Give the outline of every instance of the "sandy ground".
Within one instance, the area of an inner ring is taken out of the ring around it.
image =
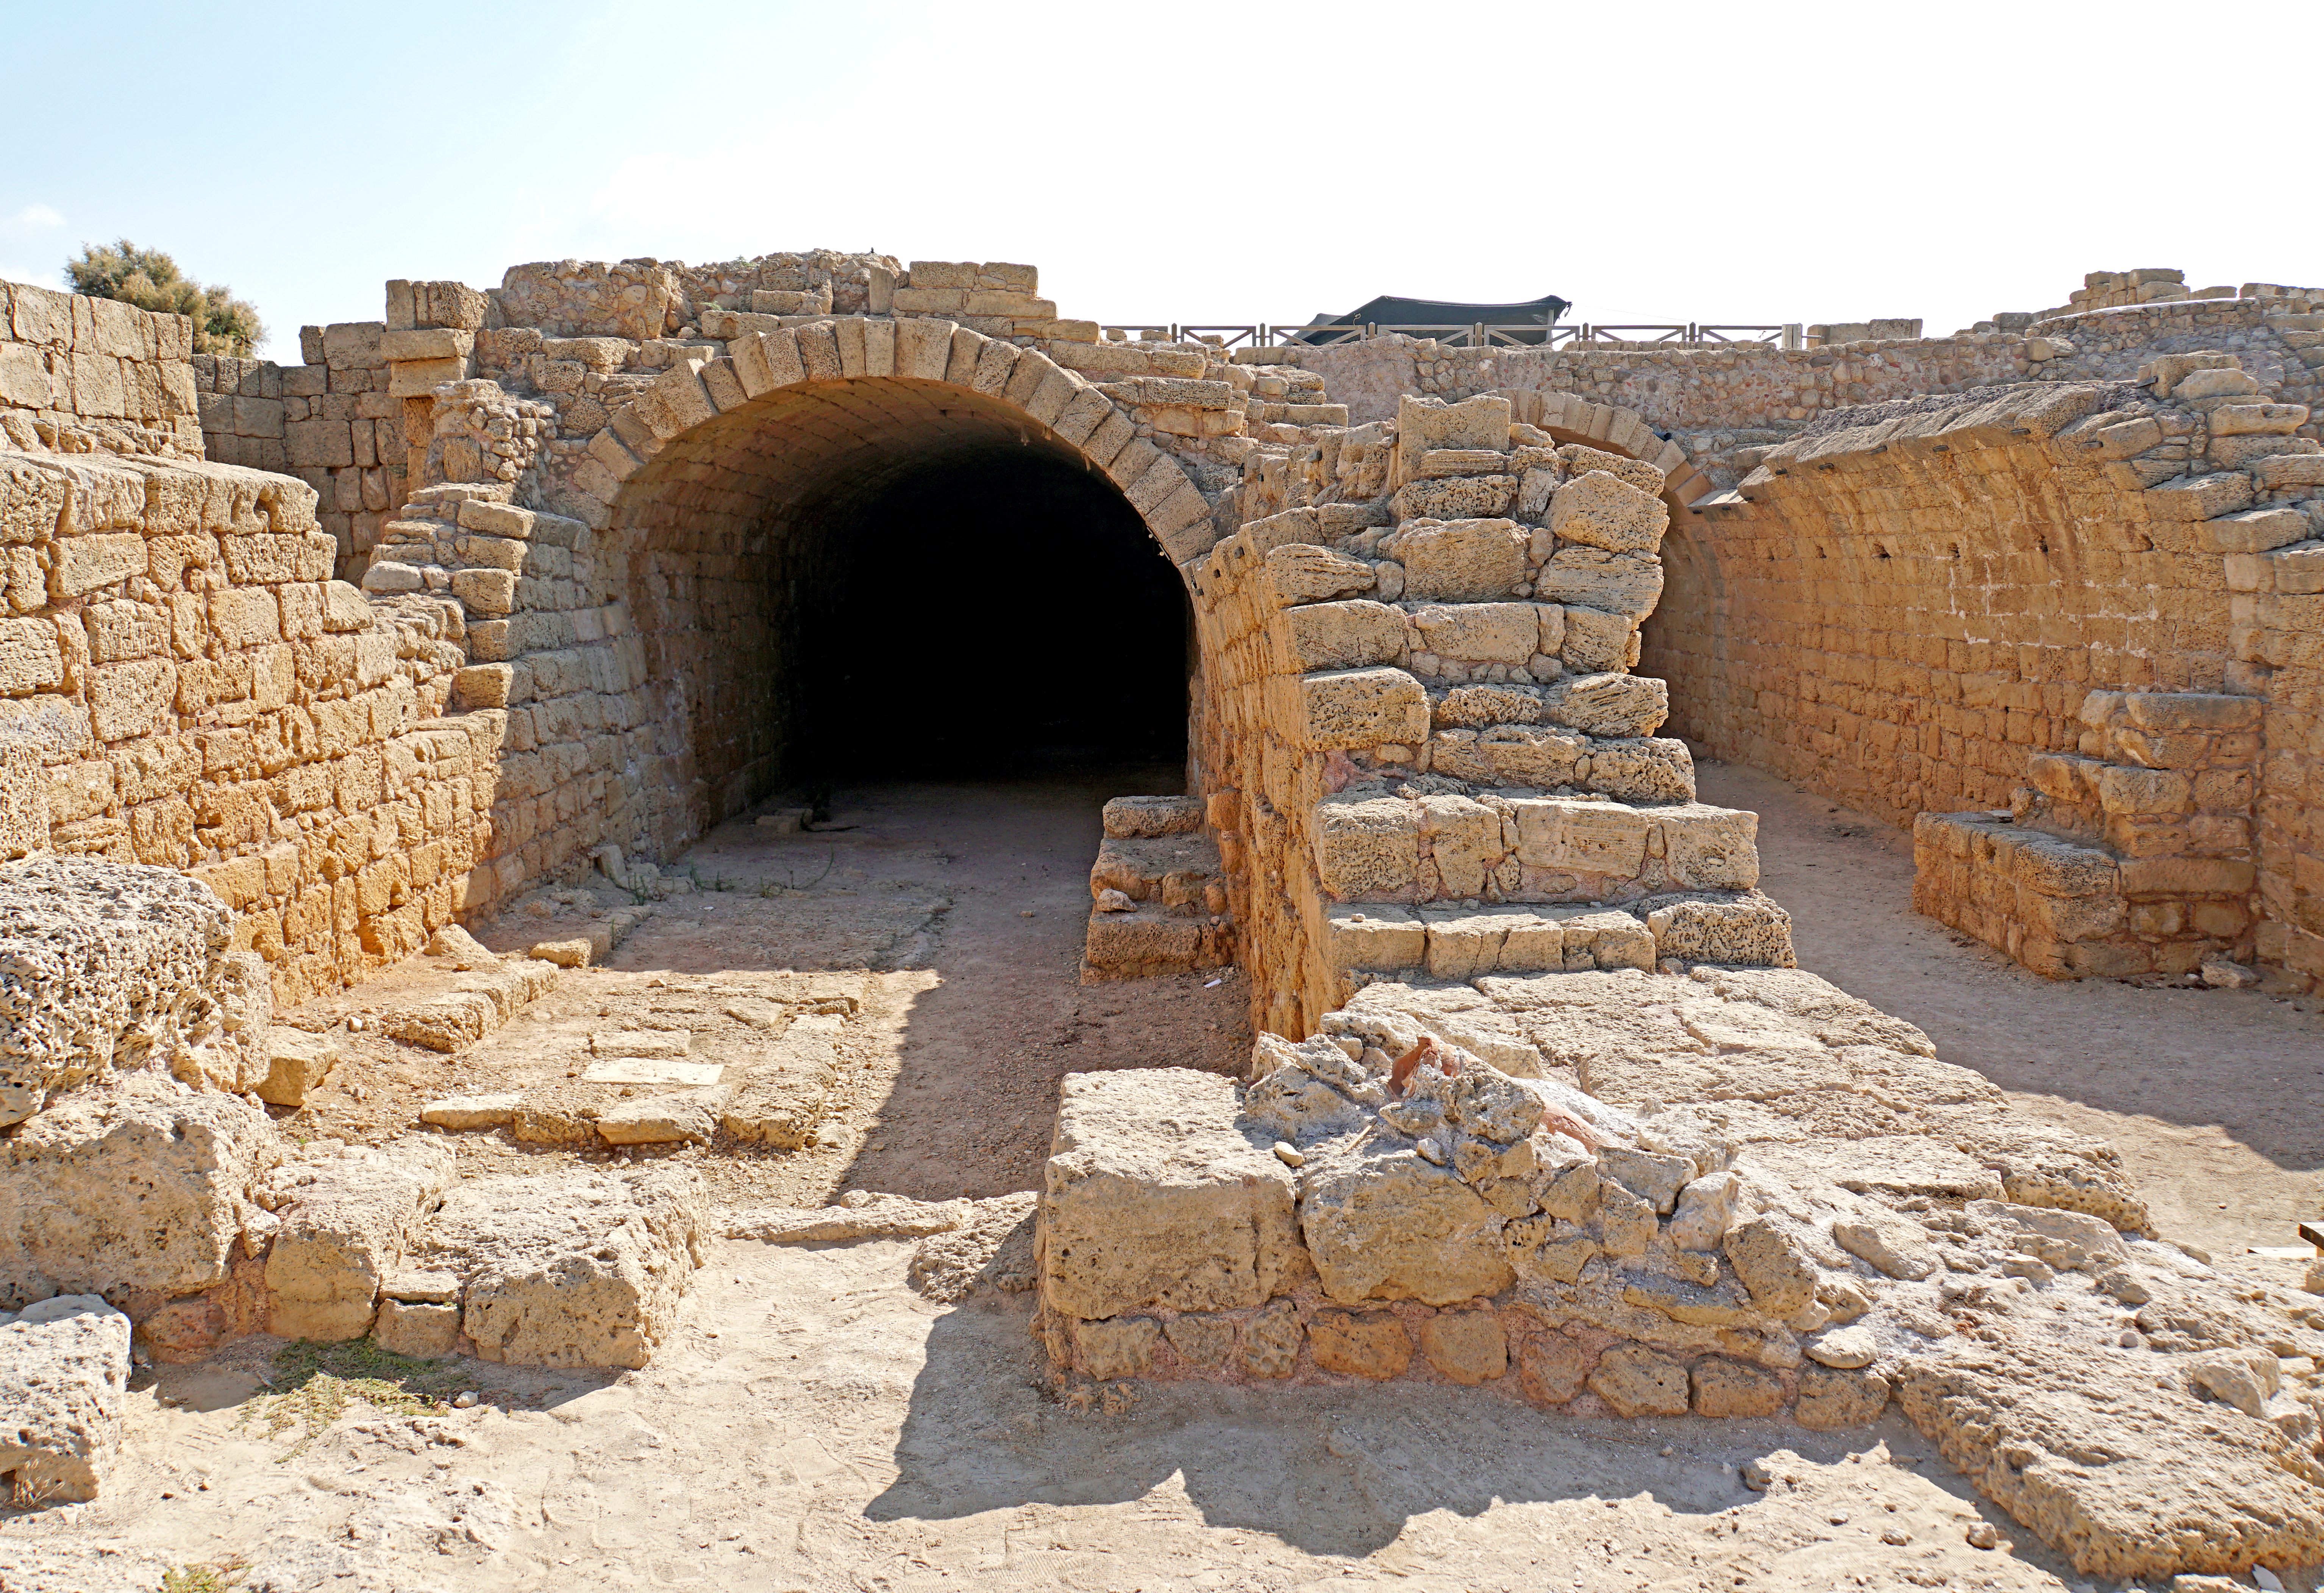
[[[1701,799],[1760,814],[1761,888],[1791,911],[1799,964],[1928,1032],[1943,1059],[1983,1072],[2024,1112],[2114,1142],[2166,1234],[2226,1257],[2253,1246],[2297,1246],[2296,1222],[2324,1220],[2324,1021],[2311,1002],[2206,988],[2144,988],[2107,981],[2052,982],[1911,909],[1911,835],[1744,766],[1699,764]]]
[[[1832,1438],[1782,1423],[1585,1422],[1432,1385],[1259,1393],[1193,1385],[1061,1386],[1037,1356],[1021,1294],[942,1305],[912,1291],[909,1241],[834,1246],[713,1245],[677,1334],[642,1373],[543,1372],[453,1362],[429,1386],[478,1390],[474,1409],[355,1407],[324,1429],[273,1431],[276,1341],[244,1340],[208,1364],[143,1373],[133,1386],[124,1460],[106,1497],[92,1505],[0,1515],[0,1590],[153,1588],[171,1568],[231,1568],[180,1588],[476,1589],[678,1588],[900,1590],[945,1588],[1586,1589],[2035,1588],[2081,1585],[1897,1423]],[[707,889],[665,902],[599,974],[574,976],[537,1020],[548,1027],[716,977],[845,968],[863,980],[823,1146],[789,1156],[687,1150],[723,1202],[822,1203],[852,1188],[945,1198],[1034,1188],[1063,1073],[1159,1063],[1239,1068],[1250,1044],[1239,977],[1080,984],[1077,956],[1103,796],[1171,787],[1167,770],[1122,770],[1105,779],[844,793],[830,833],[785,837],[730,824],[687,860]],[[2172,1236],[2222,1248],[2288,1240],[2290,1222],[2317,1211],[2324,1024],[2255,994],[2050,985],[1909,913],[1909,839],[1748,770],[1705,768],[1704,798],[1761,810],[1765,885],[1794,911],[1803,964],[1929,1030],[1944,1055],[1995,1076],[2026,1110],[2116,1139]],[[371,1138],[426,1091],[481,1087],[495,1067],[491,1044],[449,1064],[364,1050],[288,1129]],[[572,1153],[479,1135],[459,1143],[492,1170]]]

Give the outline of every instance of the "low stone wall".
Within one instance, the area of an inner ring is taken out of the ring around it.
[[[2314,1414],[2264,1375],[2285,1344],[2324,1346],[2312,1297],[2227,1275],[2151,1237],[2145,1209],[2102,1143],[2013,1125],[1990,1082],[1938,1060],[1923,1035],[1805,972],[1699,966],[1683,975],[1630,971],[1479,977],[1463,983],[1372,983],[1298,1044],[1262,1034],[1247,1084],[1176,1068],[1067,1076],[1038,1211],[1038,1330],[1070,1398],[1089,1398],[1087,1380],[1147,1378],[1346,1386],[1399,1378],[1455,1384],[1583,1417],[1790,1416],[1812,1429],[1860,1426],[1895,1403],[1976,1484],[2088,1574],[2158,1578],[2324,1553],[2324,1479],[2309,1453]]]

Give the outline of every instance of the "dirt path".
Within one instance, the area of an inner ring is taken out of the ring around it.
[[[1704,764],[1698,769],[1702,800],[1758,812],[1763,889],[1791,911],[1800,965],[1926,1030],[1944,1059],[1983,1072],[2028,1113],[2115,1142],[2166,1234],[2226,1257],[2250,1246],[2295,1246],[2294,1223],[2324,1215],[2324,1021],[2310,1003],[2209,988],[2142,988],[2104,980],[2052,983],[1911,909],[1911,835],[1741,765]]]

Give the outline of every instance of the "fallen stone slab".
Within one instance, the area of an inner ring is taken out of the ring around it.
[[[623,1100],[601,1110],[596,1120],[596,1131],[607,1143],[619,1146],[686,1143],[706,1144],[715,1136],[726,1092],[706,1089],[681,1094],[669,1094]]]
[[[330,1038],[277,1025],[270,1032],[266,1045],[267,1077],[254,1088],[261,1100],[271,1105],[295,1108],[303,1104],[306,1094],[323,1082],[340,1059],[339,1047]]]
[[[521,1102],[521,1096],[513,1092],[445,1098],[424,1104],[420,1114],[422,1123],[452,1131],[471,1131],[508,1126]]]
[[[19,1504],[79,1502],[96,1498],[120,1445],[122,1409],[130,1367],[132,1325],[128,1317],[94,1294],[65,1294],[35,1303],[13,1317],[0,1312],[0,1476],[11,1476]]]
[[[337,1341],[359,1338],[370,1330],[382,1279],[401,1267],[412,1237],[455,1175],[453,1153],[441,1140],[413,1136],[380,1147],[353,1146],[326,1159],[287,1163],[270,1181],[261,1198],[281,1220],[265,1265],[268,1331],[284,1338]]]
[[[462,1278],[462,1331],[481,1358],[514,1365],[642,1367],[671,1328],[701,1256],[706,1200],[700,1179],[688,1168],[665,1166],[618,1174],[572,1168],[469,1180],[452,1186],[440,1210],[414,1242],[410,1261],[425,1270],[451,1272]]]
[[[967,1202],[925,1202],[892,1195],[878,1195],[861,1202],[813,1209],[755,1208],[731,1214],[723,1228],[724,1237],[776,1243],[847,1242],[869,1238],[919,1237],[953,1230],[962,1224]]]
[[[135,1294],[170,1297],[198,1293],[226,1282],[236,1239],[260,1213],[253,1200],[257,1184],[282,1154],[279,1136],[263,1110],[232,1095],[197,1092],[152,1073],[140,1072],[77,1092],[0,1141],[0,1308],[64,1294],[93,1294],[124,1304]]]

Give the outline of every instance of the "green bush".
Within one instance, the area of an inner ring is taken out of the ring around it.
[[[171,256],[158,250],[142,249],[125,237],[110,245],[85,244],[80,257],[67,263],[64,272],[74,292],[119,300],[152,311],[184,315],[193,321],[193,352],[247,358],[264,337],[264,328],[254,308],[223,284],[204,286],[182,275]]]

